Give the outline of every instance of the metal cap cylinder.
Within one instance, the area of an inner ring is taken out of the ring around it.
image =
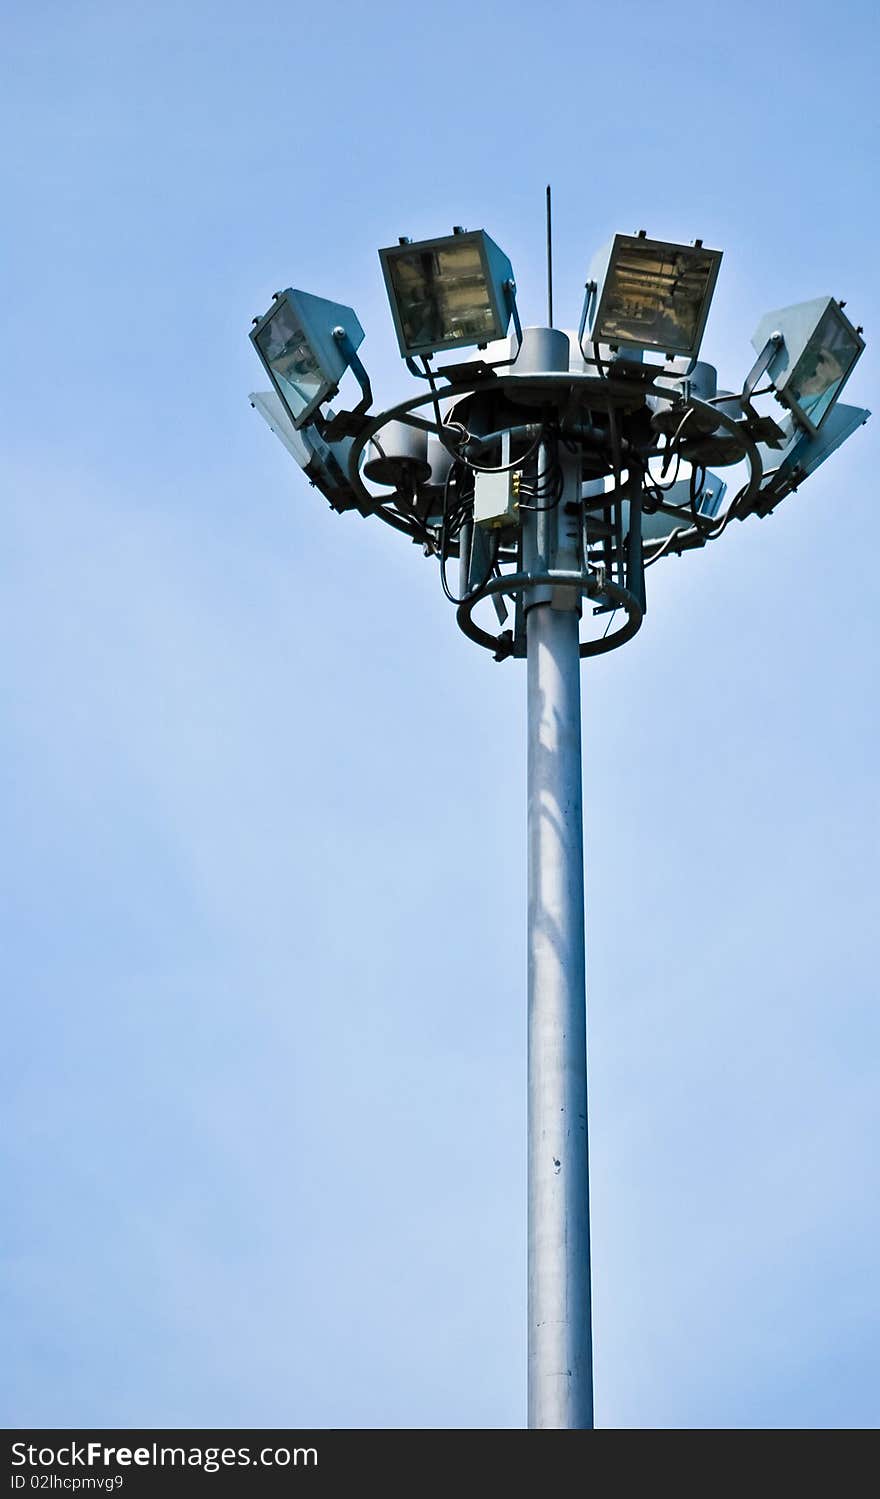
[[[717,393],[717,369],[707,361],[698,361],[689,374],[658,375],[654,384],[670,389],[670,399],[652,394],[647,397],[647,405],[653,409],[652,426],[655,431],[672,436],[682,424],[685,409],[682,403],[692,396],[702,401],[711,401]],[[692,410],[687,418],[687,423],[682,429],[688,439],[713,432],[719,423],[712,413]]]
[[[399,421],[393,421],[386,424],[369,443],[367,459],[364,466],[364,476],[375,483],[397,487],[404,481],[419,484],[424,483],[430,476],[431,471],[428,461],[426,432]]]
[[[570,346],[567,334],[559,329],[540,327],[532,327],[524,329],[521,351],[511,371],[519,375],[525,375],[546,372],[565,372],[569,370]]]

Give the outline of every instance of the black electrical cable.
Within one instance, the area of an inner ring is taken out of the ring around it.
[[[674,455],[676,462],[675,472],[672,480],[667,483],[662,482],[662,478],[657,480],[652,473],[650,476],[652,485],[659,493],[665,493],[672,489],[678,481],[682,457],[680,449],[672,450],[671,442],[664,453],[665,466],[664,473]]]
[[[447,556],[441,551],[440,556],[440,567],[441,585],[445,596],[449,602],[456,606],[462,603],[471,594],[466,594],[460,598],[455,597],[449,588],[446,573],[446,566]],[[494,574],[500,547],[500,533],[495,538],[494,546],[486,575],[475,589],[470,590],[471,593],[483,588],[490,580]]]
[[[683,429],[693,414],[693,407],[689,407],[685,412],[670,442],[670,447],[674,447],[679,442]]]
[[[439,559],[441,584],[444,594],[450,602],[456,605],[462,601],[455,598],[450,591],[446,575],[446,564],[448,556],[447,547],[447,526],[449,491],[456,466],[454,461],[447,472],[444,487],[439,544]],[[460,502],[457,508],[461,508]]]
[[[519,509],[531,513],[544,513],[557,509],[564,493],[564,474],[555,451],[559,439],[556,431],[551,432],[545,427],[545,437],[553,440],[553,451],[548,453],[548,461],[546,467],[536,473],[532,481],[521,485],[519,493],[532,499],[541,500],[550,499],[548,504],[530,504],[520,499]]]
[[[506,465],[496,466],[481,465],[476,463],[463,452],[456,455],[469,469],[476,473],[500,473],[509,472],[519,468],[531,458],[545,438],[545,431],[543,427],[527,452]],[[470,440],[471,434],[467,434]]]
[[[643,496],[642,501],[642,508],[646,514],[654,514],[664,503],[662,496],[663,492],[653,477],[647,464],[639,454],[633,453],[630,460],[633,466],[638,469],[641,475]],[[613,498],[618,491],[609,491],[609,497]],[[650,501],[646,503],[646,497],[650,496]]]
[[[675,529],[665,540],[661,546],[649,557],[644,560],[644,567],[647,568],[661,558],[671,548],[677,537],[682,536],[690,527],[686,525]]]
[[[528,483],[520,482],[519,490],[520,494],[525,494],[534,499],[546,498],[558,489],[561,478],[561,469],[557,466],[553,466],[536,475],[534,482]]]
[[[440,443],[452,458],[460,457],[457,447],[451,447],[444,439],[444,432],[450,432],[456,429],[459,434],[459,446],[470,439],[470,433],[462,424],[444,419],[440,411],[439,398],[439,392],[436,385],[435,373],[431,370],[428,357],[422,356],[422,362],[431,393]]]
[[[564,494],[564,477],[560,469],[555,479],[553,490],[553,497],[549,504],[537,505],[519,502],[519,509],[532,513],[547,513],[557,508]],[[544,498],[546,493],[521,488],[520,493],[527,493],[534,498]]]
[[[657,550],[644,562],[646,568],[661,558],[673,545],[677,538],[681,538],[690,530],[695,531],[703,543],[717,540],[723,533],[735,515],[739,501],[749,488],[746,482],[729,504],[721,521],[712,527],[708,527],[699,520],[693,525],[695,509],[694,505],[688,524],[676,528]]]
[[[448,541],[451,537],[451,529],[447,523],[449,490],[456,466],[454,462],[448,471],[444,486],[443,507],[440,534],[439,558],[441,585],[445,596],[449,602],[457,606],[463,602],[468,595],[458,598],[453,595],[449,587],[446,572],[446,565],[449,555],[447,549]],[[495,537],[495,542],[486,575],[480,583],[479,588],[484,587],[490,580],[496,567],[500,550],[500,528]],[[473,505],[461,500],[453,514],[453,521],[458,520],[459,528],[462,520]]]

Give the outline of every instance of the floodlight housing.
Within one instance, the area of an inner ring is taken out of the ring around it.
[[[336,393],[340,381],[365,334],[352,308],[298,290],[288,289],[276,296],[270,309],[251,329],[250,337],[258,355],[296,430],[312,420],[320,405]]]
[[[313,424],[299,430],[294,428],[287,408],[276,390],[250,393],[250,402],[301,467],[310,481],[326,498],[334,510],[342,512],[360,507],[348,479],[349,457],[352,445],[351,436],[330,443],[318,433]],[[332,411],[328,409],[328,418],[332,417]]]
[[[587,318],[589,339],[596,343],[658,351],[670,356],[678,354],[690,359],[697,358],[723,252],[704,248],[699,240],[691,246],[617,233],[592,262],[588,287],[592,295],[592,306]]]
[[[803,431],[790,417],[786,418],[788,442],[782,453],[759,444],[759,450],[765,470],[766,477],[753,507],[759,514],[765,514],[812,473],[863,424],[870,418],[870,411],[835,402],[823,423],[821,432],[814,434]]]
[[[413,243],[405,242],[379,251],[385,281],[400,350],[404,357],[427,356],[446,349],[486,344],[506,337],[512,312],[515,287],[511,262],[496,243],[481,229]]]
[[[760,354],[775,334],[782,336],[767,364],[767,373],[780,398],[807,432],[815,434],[828,416],[865,346],[860,330],[852,325],[837,301],[831,297],[822,297],[769,313],[761,320],[752,339],[753,346]]]

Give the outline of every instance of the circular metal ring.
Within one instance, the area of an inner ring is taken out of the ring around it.
[[[683,548],[700,546],[720,536],[734,513],[741,518],[748,515],[750,506],[759,489],[763,475],[763,464],[757,445],[750,435],[731,417],[699,399],[692,396],[690,404],[698,410],[714,413],[718,418],[718,425],[723,426],[741,442],[749,467],[749,479],[736,504],[736,511],[732,512],[733,500],[729,505],[722,519],[705,532],[691,522],[685,523],[668,537],[654,545],[646,544],[644,561],[646,567],[668,552],[679,552]],[[670,545],[673,535],[678,539],[675,546]]]
[[[763,465],[757,445],[748,432],[730,416],[696,397],[692,397],[690,404],[696,409],[705,413],[713,413],[718,419],[718,425],[724,427],[741,443],[749,463],[749,481],[740,499],[739,509],[750,504],[760,484],[763,474]]]
[[[580,658],[601,654],[614,649],[632,638],[641,626],[644,617],[642,608],[633,593],[608,580],[599,588],[594,575],[581,572],[548,570],[536,573],[514,573],[494,578],[461,601],[457,610],[457,624],[471,640],[496,654],[504,651],[505,643],[501,635],[495,636],[476,625],[472,618],[473,610],[480,601],[494,594],[518,592],[533,586],[546,585],[576,588],[580,594],[591,597],[606,596],[616,607],[627,610],[627,620],[618,630],[597,640],[581,642],[579,650]]]
[[[429,390],[407,399],[386,410],[366,419],[362,430],[353,440],[348,459],[348,480],[358,499],[358,507],[364,515],[374,513],[395,525],[387,506],[366,488],[360,470],[360,458],[371,438],[391,420],[407,422],[422,406],[431,405],[438,401],[457,400],[481,390],[500,391],[518,386],[530,385],[543,391],[582,389],[602,397],[605,403],[610,397],[628,401],[635,393],[633,383],[612,378],[602,379],[575,371],[499,375],[476,375],[470,379],[461,379],[434,391]],[[653,377],[650,382],[640,383],[638,392],[641,397],[655,388]],[[415,418],[415,423],[436,434],[438,430],[435,423]],[[395,528],[410,531],[404,522]]]

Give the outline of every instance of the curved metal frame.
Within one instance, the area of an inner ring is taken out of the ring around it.
[[[624,643],[635,635],[643,622],[643,611],[635,596],[626,589],[608,580],[600,584],[594,572],[577,572],[562,570],[548,570],[534,573],[522,572],[493,577],[489,582],[465,597],[458,606],[456,618],[460,628],[474,642],[496,653],[504,650],[505,642],[502,636],[494,636],[474,623],[472,613],[478,603],[494,594],[510,594],[540,585],[574,588],[583,596],[607,598],[615,607],[627,610],[627,622],[617,630],[597,640],[581,642],[579,649],[581,658],[604,653]]]
[[[349,453],[348,478],[363,514],[374,513],[401,533],[430,544],[430,531],[398,513],[367,489],[360,474],[360,458],[368,442],[390,422],[399,421],[443,437],[443,427],[416,414],[421,407],[486,391],[496,392],[525,387],[551,392],[579,388],[595,393],[603,406],[610,403],[626,405],[636,393],[667,392],[655,384],[655,376],[638,381],[571,371],[496,374],[452,382],[441,391],[421,392],[366,420],[354,439]],[[602,654],[622,645],[636,634],[645,616],[641,603],[630,591],[609,579],[600,584],[593,570],[581,571],[514,572],[495,576],[459,602],[456,617],[460,628],[469,638],[501,659],[512,654],[507,631],[496,636],[478,626],[471,617],[476,604],[495,594],[514,594],[542,584],[575,588],[583,596],[604,598],[628,613],[624,626],[599,639],[580,643],[581,658]],[[712,530],[685,524],[656,546],[645,548],[645,566],[667,551],[700,546],[720,535],[734,515],[745,515],[759,488],[764,471],[757,445],[741,424],[711,404],[691,396],[687,406],[710,414],[718,426],[725,427],[742,445],[744,458],[749,462],[749,478],[744,489]],[[622,486],[616,504],[624,496]]]
[[[549,389],[579,386],[592,389],[607,402],[610,397],[618,396],[623,403],[632,398],[633,388],[629,382],[601,378],[576,372],[543,372],[492,376],[451,383],[439,392],[424,392],[405,400],[367,420],[361,432],[354,440],[349,454],[348,477],[354,491],[369,506],[379,512],[383,502],[368,491],[361,480],[359,466],[360,456],[370,439],[390,421],[403,421],[442,437],[442,428],[435,423],[413,416],[420,406],[432,405],[439,399],[459,398],[482,391],[495,391],[526,386]],[[653,389],[653,380],[641,386],[642,391]]]

